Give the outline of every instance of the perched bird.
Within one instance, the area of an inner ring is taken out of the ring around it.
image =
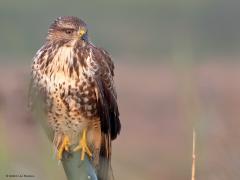
[[[86,23],[77,17],[67,16],[69,17],[59,17],[50,26],[45,43],[38,51],[33,59],[32,70],[32,78],[31,93],[42,98],[45,106],[44,111],[47,117],[47,125],[54,131],[54,138],[53,143],[57,150],[57,159],[62,159],[64,151],[76,151],[81,150],[81,159],[84,159],[85,153],[89,156],[95,166],[100,170],[98,175],[99,179],[107,180],[106,170],[101,171],[102,164],[105,163],[104,167],[110,167],[111,153],[111,141],[115,139],[120,132],[121,127],[117,102],[117,97],[113,81],[114,71],[114,65],[109,54],[105,50],[95,47],[89,40],[88,35],[88,31]]]

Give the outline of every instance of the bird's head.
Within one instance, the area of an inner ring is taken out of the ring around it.
[[[85,46],[88,42],[88,32],[86,23],[82,20],[76,17],[71,16],[68,16],[64,17],[60,17],[55,20],[51,25],[48,32],[47,39],[48,41],[53,42],[57,42],[63,45],[70,46],[72,46],[77,43],[81,45],[81,46]]]

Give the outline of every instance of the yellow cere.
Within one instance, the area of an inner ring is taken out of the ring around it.
[[[80,36],[84,35],[86,32],[85,30],[80,30],[79,33]]]

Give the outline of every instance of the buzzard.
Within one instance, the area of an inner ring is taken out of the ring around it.
[[[113,81],[114,71],[114,65],[109,54],[104,50],[95,46],[89,41],[87,25],[84,21],[76,17],[69,16],[67,17],[59,17],[50,26],[45,43],[38,51],[33,59],[32,70],[31,96],[37,96],[43,98],[44,106],[44,111],[47,117],[47,124],[54,133],[54,138],[53,143],[57,150],[57,158],[61,161],[64,151],[76,151],[81,150],[81,160],[83,160],[86,153],[92,160],[94,165],[100,169],[104,161],[106,169],[106,161],[109,168],[110,167],[111,153],[111,141],[115,139],[120,131],[121,127],[117,102],[117,97]],[[106,174],[98,174],[99,179],[109,179]]]

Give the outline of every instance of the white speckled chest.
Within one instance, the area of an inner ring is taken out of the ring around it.
[[[54,131],[66,132],[71,131],[79,132],[88,125],[89,121],[97,116],[97,97],[96,97],[93,79],[91,76],[91,72],[88,68],[87,70],[81,67],[79,63],[74,57],[73,49],[68,47],[63,47],[58,50],[58,52],[52,52],[56,54],[55,55],[52,60],[48,62],[49,55],[42,58],[46,58],[40,63],[36,61],[39,59],[35,57],[36,63],[33,64],[33,77],[35,77],[34,82],[38,87],[44,95],[47,108],[48,112],[48,121],[50,125]],[[91,61],[90,57],[86,57],[86,62]],[[74,65],[79,68],[71,68]],[[44,67],[44,63],[49,63]]]

